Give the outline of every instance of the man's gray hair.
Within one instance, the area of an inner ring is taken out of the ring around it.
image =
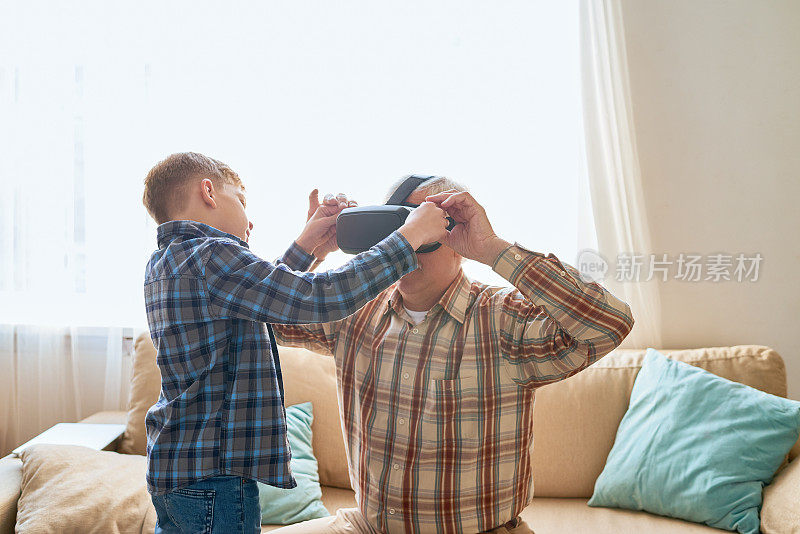
[[[422,184],[412,191],[412,193],[419,191],[425,192],[426,196],[432,195],[453,189],[461,192],[468,191],[467,187],[456,181],[446,177],[436,177]],[[401,185],[410,175],[406,175],[393,183],[383,200],[384,204],[388,200]]]

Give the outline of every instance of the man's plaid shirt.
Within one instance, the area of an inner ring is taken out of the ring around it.
[[[151,338],[157,350],[157,361],[162,377],[161,397],[146,415],[148,468],[147,481],[150,494],[162,494],[216,474],[237,475],[282,488],[296,487],[290,469],[280,364],[270,322],[295,323],[329,322],[347,317],[418,265],[415,254],[407,240],[398,231],[337,270],[320,273],[301,273],[292,269],[307,268],[315,258],[294,244],[273,264],[253,254],[244,240],[197,221],[179,220],[159,224],[157,231],[158,249],[152,255],[146,267],[144,293]]]
[[[514,244],[500,255],[492,267],[515,287],[494,287],[470,280],[461,272],[421,324],[412,324],[396,287],[390,288],[352,316],[336,322],[312,325],[274,325],[279,344],[299,346],[334,356],[351,479],[359,507],[369,523],[379,532],[432,532],[447,533],[487,531],[516,517],[532,498],[531,457],[534,395],[536,388],[562,380],[579,372],[619,345],[635,323],[628,306],[598,284],[582,282],[578,271],[552,254],[545,256]]]

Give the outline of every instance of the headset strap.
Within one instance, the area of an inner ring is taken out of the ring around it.
[[[414,175],[410,175],[396,190],[387,201],[385,205],[409,205],[406,201],[408,196],[418,187],[435,176]]]

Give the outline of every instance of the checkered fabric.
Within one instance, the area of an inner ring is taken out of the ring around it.
[[[418,265],[415,254],[407,240],[398,231],[336,270],[320,273],[297,272],[310,266],[315,258],[294,243],[275,264],[253,254],[245,241],[205,224],[186,220],[164,222],[157,229],[158,249],[152,255],[146,268],[144,289],[147,317],[162,378],[161,396],[146,415],[148,471],[146,480],[151,494],[163,494],[209,476],[219,474],[236,475],[286,489],[297,485],[290,470],[280,362],[270,322],[297,323],[329,322],[347,317]]]
[[[551,254],[545,256],[514,244],[500,255],[492,267],[514,287],[495,287],[469,280],[462,271],[422,323],[415,325],[403,308],[402,297],[396,287],[389,288],[357,313],[343,320],[315,325],[274,325],[279,344],[300,346],[335,356],[339,399],[348,452],[349,467],[360,510],[372,527],[381,532],[428,532],[447,533],[488,531],[516,517],[532,498],[531,448],[535,389],[573,376],[618,346],[630,331],[634,323],[629,306],[596,283],[583,282],[577,270]]]

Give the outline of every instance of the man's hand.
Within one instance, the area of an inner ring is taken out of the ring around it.
[[[426,197],[426,201],[432,202],[444,210],[458,223],[441,242],[446,245],[462,256],[492,266],[502,251],[511,244],[496,236],[484,209],[468,192],[461,192],[450,190]]]
[[[354,200],[350,200],[342,192],[335,196],[331,194],[326,195],[321,205],[318,198],[318,189],[314,189],[309,195],[309,205],[307,215],[307,223],[301,234],[295,241],[299,246],[316,257],[320,261],[324,260],[327,254],[338,249],[336,238],[336,219],[338,215],[344,208],[356,206],[357,204]]]

